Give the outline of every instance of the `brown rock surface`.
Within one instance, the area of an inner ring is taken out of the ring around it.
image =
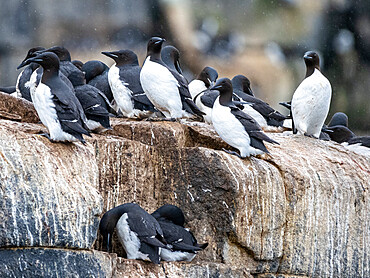
[[[0,92],[0,119],[6,119],[16,121],[32,123],[37,123],[40,121],[32,103],[22,98],[17,98],[5,93]]]
[[[160,267],[145,263],[118,259],[116,277],[133,277],[136,270],[139,278],[143,272],[153,273],[154,277],[181,277],[178,273],[188,273],[190,277],[197,277],[208,268],[217,273],[233,268],[236,277],[291,277],[370,277],[369,255],[370,237],[370,209],[369,205],[370,159],[350,152],[340,145],[304,137],[274,133],[268,134],[281,145],[266,145],[272,156],[254,157],[242,160],[220,150],[226,146],[208,125],[200,123],[143,122],[114,119],[112,123],[114,128],[109,134],[94,135],[85,147],[80,144],[54,144],[34,134],[41,125],[13,123],[0,120],[0,131],[5,139],[11,132],[11,140],[18,143],[11,148],[16,150],[12,155],[39,151],[42,161],[52,153],[60,160],[60,172],[79,180],[85,172],[87,184],[98,190],[104,202],[103,212],[122,203],[135,201],[150,212],[166,202],[182,207],[187,220],[186,226],[193,231],[199,242],[209,242],[207,249],[199,254],[192,264],[164,264],[164,269],[171,269],[173,274],[163,273]],[[124,257],[124,253],[118,241],[114,239],[113,251]],[[85,191],[84,195],[87,199],[96,194]],[[10,168],[0,156],[0,165]],[[94,246],[100,250],[100,237]],[[64,203],[67,207],[75,204]],[[22,158],[23,164],[29,163]]]

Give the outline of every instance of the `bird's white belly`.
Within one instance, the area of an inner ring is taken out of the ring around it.
[[[132,97],[132,91],[127,87],[126,87],[120,79],[119,74],[119,68],[114,65],[110,68],[110,69],[108,73],[108,79],[113,96],[115,100],[117,106],[121,111],[124,116],[130,118],[135,117],[134,112],[134,107]]]
[[[244,157],[250,154],[254,154],[255,149],[250,146],[250,138],[244,127],[230,112],[230,108],[223,106],[219,104],[219,96],[216,100],[212,110],[212,122],[214,127],[216,131],[223,140],[231,146],[235,148],[239,149],[241,156]],[[261,153],[260,151],[257,153]]]
[[[192,81],[188,84],[189,91],[194,102],[194,98],[201,92],[207,89],[203,81],[196,79]]]
[[[161,255],[160,253],[161,260],[168,261],[185,261],[189,262],[193,260],[196,255],[195,253],[184,252],[180,251],[171,251],[163,248],[161,251]]]
[[[136,259],[149,260],[149,256],[139,251],[141,244],[141,243],[136,233],[132,231],[131,230],[127,221],[128,217],[127,213],[124,213],[120,218],[118,222],[117,221],[116,229],[118,236],[118,237],[126,252],[128,260],[129,259]]]
[[[180,118],[188,114],[182,109],[182,103],[178,89],[179,84],[168,69],[161,65],[157,63],[150,61],[148,56],[145,62],[141,71],[140,76],[140,81],[143,89],[145,93],[149,99],[154,105],[157,109],[161,111],[167,118]]]
[[[52,99],[53,97],[49,87],[42,83],[40,83],[35,90],[32,100],[35,108],[41,121],[47,128],[50,134],[50,138],[55,141],[78,141],[78,139],[71,135],[63,131],[60,124],[55,107],[55,105]]]
[[[250,106],[251,105],[245,104],[244,107],[243,112],[244,112],[256,120],[258,124],[262,127],[266,127],[267,125],[266,119],[257,111]]]
[[[298,131],[302,134],[312,135],[318,138],[325,120],[329,111],[331,96],[331,86],[328,80],[316,69],[313,74],[305,79],[298,87],[295,92],[292,99],[292,113],[294,124]]]
[[[197,97],[195,102],[197,107],[198,107],[200,111],[204,112],[207,115],[203,115],[203,117],[206,123],[211,124],[212,124],[212,108],[210,108],[206,106],[202,103],[200,97],[204,94],[202,93]]]

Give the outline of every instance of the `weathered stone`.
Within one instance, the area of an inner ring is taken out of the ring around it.
[[[338,144],[295,135],[268,133],[279,145],[266,144],[271,154],[242,160],[219,150],[226,146],[208,125],[199,123],[145,122],[114,119],[112,123],[114,128],[109,134],[97,135],[87,139],[88,144],[52,144],[46,139],[33,134],[40,129],[40,125],[12,123],[8,121],[0,121],[0,134],[14,152],[4,152],[14,159],[16,153],[25,157],[19,158],[22,163],[12,164],[0,160],[6,171],[30,172],[25,166],[31,161],[49,169],[58,164],[53,160],[61,160],[62,170],[58,183],[64,184],[65,179],[72,176],[74,180],[87,180],[90,186],[85,198],[96,196],[93,189],[97,188],[104,201],[103,212],[119,204],[135,201],[150,213],[165,202],[175,204],[183,208],[187,221],[186,226],[192,230],[199,242],[209,242],[209,246],[198,254],[193,264],[169,264],[166,269],[174,268],[173,272],[195,273],[199,277],[212,262],[216,268],[226,266],[238,270],[241,266],[256,277],[370,277],[369,255],[370,237],[369,227],[370,215],[369,199],[370,169],[370,159],[351,152]],[[117,269],[126,268],[129,274],[117,270],[117,275],[142,275],[141,270],[161,277],[160,267],[140,262],[125,262]],[[122,257],[125,253],[117,239],[113,237],[113,251]],[[27,159],[28,153],[39,153],[39,158]],[[13,184],[4,173],[1,178],[9,183]],[[81,207],[64,201],[66,207]],[[101,241],[97,240],[95,248],[100,249]],[[30,180],[38,179],[37,175],[31,175]],[[183,265],[189,266],[189,270],[182,270]],[[49,175],[58,175],[58,170]],[[97,227],[95,221],[91,226]],[[56,178],[48,177],[55,182]]]
[[[166,262],[159,265],[151,264],[153,263],[118,258],[116,271],[114,277],[119,278],[143,278],[147,277],[174,278],[187,277],[191,278],[204,277],[218,277],[251,278],[253,277],[245,267],[241,266],[236,267],[234,266],[230,266],[220,263],[180,263]]]
[[[33,104],[25,99],[21,98],[17,98],[5,93],[0,92],[0,119],[6,119],[16,121],[33,123],[37,123],[40,121],[36,111],[34,108]]]
[[[0,249],[0,277],[28,277],[37,278],[45,277],[86,278],[107,278],[112,277],[115,267],[115,257],[104,252],[94,251],[81,251],[62,249],[40,248],[17,248],[13,249]]]
[[[1,204],[0,217],[0,246],[44,246],[82,248],[90,248],[95,240],[102,207],[101,195],[97,192],[98,171],[93,149],[87,148],[81,144],[56,144],[41,136],[27,133],[33,133],[40,129],[38,125],[22,124],[4,120],[0,120],[0,200]]]

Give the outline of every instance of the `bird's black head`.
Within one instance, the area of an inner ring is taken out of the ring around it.
[[[234,90],[239,90],[249,95],[254,96],[253,92],[250,87],[250,81],[246,76],[242,75],[237,75],[233,77],[232,82],[232,83]]]
[[[210,90],[218,90],[220,93],[220,103],[224,105],[228,104],[232,102],[232,99],[233,89],[231,80],[227,78],[220,78],[222,79],[218,79],[216,83]]]
[[[154,211],[151,215],[158,220],[166,220],[170,221],[175,224],[180,226],[184,226],[185,220],[184,214],[180,208],[174,205],[166,204]]]
[[[180,67],[180,55],[179,50],[175,47],[171,45],[164,46],[161,52],[161,57],[164,63],[170,68],[177,71],[178,73],[182,74],[182,71]]]
[[[35,47],[30,49],[29,50],[25,58],[17,68],[18,69],[19,69],[26,65],[25,63],[27,59],[37,56],[37,54],[40,50],[41,51],[46,49],[42,47]]]
[[[42,51],[39,51],[39,53],[46,52],[51,52],[55,53],[58,57],[60,61],[71,61],[71,57],[70,53],[65,47],[59,46],[54,46],[50,48]]]
[[[217,72],[214,68],[206,66],[202,71],[201,71],[197,78],[197,79],[202,81],[204,82],[206,87],[208,88],[214,85],[218,77],[218,73]]]
[[[37,56],[27,59],[26,62],[27,64],[32,63],[36,63],[40,65],[45,69],[43,70],[49,70],[53,69],[55,71],[59,70],[59,64],[60,62],[58,56],[52,52],[41,52],[43,53],[39,53]]]
[[[153,37],[148,41],[147,48],[147,56],[150,56],[155,54],[159,55],[161,51],[162,45],[165,40],[165,39],[158,37]]]
[[[348,117],[345,113],[341,112],[336,112],[332,117],[328,125],[329,127],[334,126],[340,125],[343,126],[348,127]]]
[[[306,77],[310,76],[314,71],[315,68],[319,70],[320,70],[320,61],[319,56],[316,52],[312,51],[309,51],[304,54],[304,59],[306,66]]]
[[[107,65],[100,61],[96,60],[92,60],[87,62],[82,66],[82,70],[85,74],[86,82],[88,82],[95,77],[103,73],[104,71],[109,70],[109,67]]]
[[[120,51],[106,52],[102,52],[102,54],[107,56],[111,58],[115,61],[117,66],[124,65],[139,65],[137,56],[133,51],[129,50],[118,50]]]

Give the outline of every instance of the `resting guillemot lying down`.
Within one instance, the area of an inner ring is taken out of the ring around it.
[[[77,97],[81,104],[85,113],[87,120],[86,124],[89,129],[94,132],[99,133],[111,129],[110,118],[116,115],[115,111],[107,98],[101,91],[94,87],[85,83],[84,73],[81,70],[80,75],[75,74],[70,76],[72,84],[73,84],[76,97]]]
[[[232,100],[233,90],[231,81],[227,78],[223,78],[218,80],[211,90],[218,90],[220,93],[215,102],[212,111],[212,122],[215,129],[219,136],[227,143],[240,151],[240,155],[233,151],[224,150],[229,153],[236,155],[241,158],[244,158],[251,155],[256,155],[264,153],[269,153],[264,144],[263,141],[276,144],[280,144],[273,140],[266,135],[256,121],[238,108]]]
[[[59,59],[53,52],[45,52],[27,60],[27,63],[36,63],[42,66],[44,70],[42,76],[40,83],[35,90],[33,97],[33,103],[41,121],[47,128],[50,134],[46,136],[52,141],[68,141],[66,142],[78,141],[78,140],[85,144],[82,134],[90,136],[86,122],[87,120],[81,105],[74,93],[61,79],[59,75]]]
[[[100,222],[99,228],[100,232],[103,237],[103,244],[109,253],[112,235],[115,228],[117,232],[118,237],[126,252],[128,259],[136,259],[149,260],[156,264],[160,264],[160,256],[161,248],[166,248],[167,243],[164,238],[162,230],[156,219],[138,205],[133,203],[126,203],[107,211],[103,216]]]
[[[170,249],[161,249],[161,260],[168,261],[192,261],[196,255],[197,252],[205,249],[208,245],[208,243],[198,244],[194,236],[188,229],[184,228],[185,219],[184,215],[182,211],[179,207],[172,205],[166,204],[161,207],[151,214],[158,222],[161,227],[166,241]]]
[[[140,75],[140,82],[145,93],[158,110],[164,114],[166,118],[170,118],[175,119],[185,117],[202,116],[203,114],[192,100],[188,88],[187,82],[183,76],[167,67],[161,58],[161,51],[162,45],[165,40],[157,37],[154,37],[149,40],[147,47],[147,56],[142,68]]]
[[[139,65],[137,56],[132,50],[118,50],[120,51],[106,52],[101,53],[113,59],[115,62],[108,71],[108,79],[113,96],[117,106],[125,117],[132,118],[143,118],[151,116],[156,110],[144,92],[140,82],[140,73],[141,69]]]
[[[306,74],[305,78],[294,92],[291,103],[292,116],[295,128],[299,134],[303,134],[312,137],[319,138],[322,127],[329,111],[332,91],[330,83],[326,77],[321,73],[319,56],[316,52],[310,51],[305,53],[304,58],[306,66]],[[294,129],[292,133],[297,133]]]

